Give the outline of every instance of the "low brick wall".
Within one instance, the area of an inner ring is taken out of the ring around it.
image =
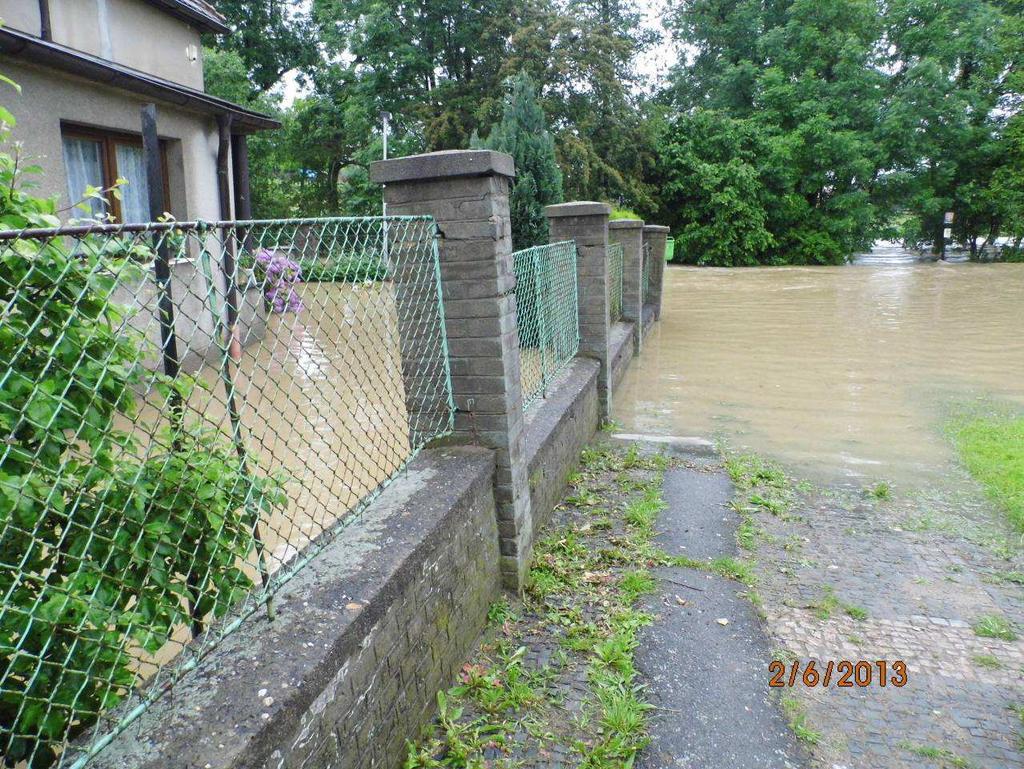
[[[466,446],[427,450],[360,517],[292,579],[276,598],[277,617],[272,623],[262,614],[251,617],[94,760],[89,769],[248,769],[363,769],[370,766],[397,769],[404,759],[405,745],[434,714],[436,691],[453,683],[456,673],[485,624],[487,608],[500,594],[498,541],[493,490],[494,452]]]
[[[619,322],[612,326],[610,332],[610,342],[611,378],[614,404],[614,394],[621,382],[635,353],[633,322]]]
[[[554,507],[560,500],[566,486],[567,475],[577,466],[581,450],[593,436],[598,426],[598,406],[597,379],[600,366],[597,360],[578,356],[551,390],[549,396],[530,409],[525,416],[524,451],[529,470],[529,483],[534,536],[547,521]]]

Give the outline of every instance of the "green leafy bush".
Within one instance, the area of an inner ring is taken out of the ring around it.
[[[363,254],[353,254],[327,260],[317,259],[299,260],[303,280],[311,282],[359,282],[385,280],[388,276],[387,264],[378,253],[367,253]]]
[[[136,656],[161,650],[176,626],[224,615],[254,583],[239,566],[253,552],[256,525],[261,512],[286,502],[281,480],[251,474],[227,435],[187,424],[180,415],[146,431],[152,438],[145,451],[119,426],[137,418],[135,393],[154,380],[161,396],[186,403],[197,384],[184,376],[174,380],[142,370],[144,339],[125,330],[125,310],[111,300],[117,285],[140,274],[137,249],[107,248],[95,242],[72,252],[65,238],[21,239],[0,243],[0,432],[6,439],[0,454],[0,625],[0,747],[6,767],[25,762],[33,769],[49,766],[62,745],[94,724],[101,713],[124,698],[138,678]],[[0,152],[0,222],[4,228],[59,226],[55,200],[33,197],[14,156]]]

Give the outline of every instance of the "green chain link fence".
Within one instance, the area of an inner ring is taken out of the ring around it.
[[[610,243],[607,250],[610,291],[610,322],[615,323],[621,319],[623,306],[623,290],[624,258],[623,245],[619,243]]]
[[[516,290],[518,328],[522,374],[523,405],[524,409],[546,395],[548,386],[578,352],[579,341],[576,248],[573,240],[521,250],[513,254]]]
[[[427,217],[313,219],[257,222],[112,225],[0,233],[0,590],[0,749],[6,766],[81,766],[224,637],[261,606],[272,612],[272,594],[364,508],[430,439],[451,432],[453,410],[434,222]],[[564,307],[543,305],[547,346],[562,355],[568,346]],[[565,290],[563,248],[538,262],[544,302],[550,280]]]

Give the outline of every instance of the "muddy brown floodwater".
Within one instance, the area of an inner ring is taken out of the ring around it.
[[[615,417],[629,432],[722,438],[729,446],[766,453],[816,478],[862,482],[876,479],[917,486],[948,474],[956,462],[942,429],[952,415],[979,402],[1024,407],[1024,264],[968,264],[920,263],[880,260],[840,267],[729,269],[671,267],[667,270],[661,322],[655,325],[614,402]]]

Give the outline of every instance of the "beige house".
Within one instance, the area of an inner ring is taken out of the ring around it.
[[[145,104],[155,104],[164,191],[163,208],[179,220],[249,219],[247,134],[280,126],[274,119],[204,93],[201,33],[227,33],[224,20],[207,0],[0,0],[0,72],[23,87],[20,96],[7,89],[0,101],[18,120],[12,137],[22,144],[21,155],[44,169],[39,194],[59,195],[65,207],[80,200],[86,185],[109,187],[117,178],[128,180],[121,201],[110,201],[111,213],[122,223],[151,221],[145,157],[143,153],[141,111]]]

